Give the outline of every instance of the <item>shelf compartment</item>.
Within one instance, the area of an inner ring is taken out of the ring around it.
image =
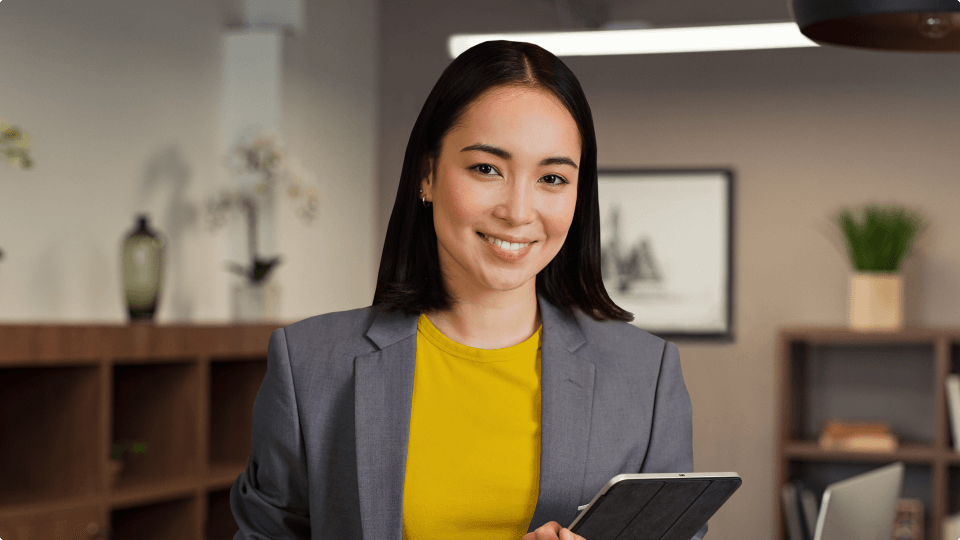
[[[960,513],[960,461],[959,463],[948,466],[947,483],[947,491],[945,505],[945,517],[958,513]]]
[[[198,463],[199,367],[195,362],[142,365],[117,364],[113,366],[113,393],[114,399],[112,441],[146,442],[146,450],[143,454],[129,453],[124,458],[124,466],[114,487],[118,489],[145,484],[174,477],[196,476]]]
[[[100,489],[100,465],[98,440],[101,418],[100,406],[101,378],[98,366],[62,366],[38,368],[0,368],[0,435],[3,439],[0,448],[0,506],[69,497],[92,493]]]
[[[188,497],[141,506],[117,509],[111,511],[112,540],[144,540],[197,539],[196,525],[197,521],[198,501],[197,497]]]
[[[267,369],[266,359],[261,357],[256,360],[219,360],[210,362],[210,382],[209,463],[211,470],[221,466],[234,468],[239,464],[241,471],[251,451],[251,434],[253,405]]]
[[[813,491],[818,501],[822,501],[822,496],[828,485],[861,474],[865,473],[897,461],[892,459],[882,463],[868,463],[851,460],[845,461],[839,459],[829,462],[818,462],[799,460],[792,460],[787,464],[788,480],[800,480]],[[932,537],[932,513],[933,505],[932,470],[930,466],[906,463],[900,498],[919,499],[924,504],[924,540],[940,540],[938,535]]]
[[[233,516],[229,498],[230,494],[230,489],[224,489],[209,492],[207,496],[208,498],[207,511],[204,530],[205,534],[204,536],[205,540],[232,540],[239,529]]]
[[[816,439],[824,422],[835,419],[851,422],[887,422],[899,438],[922,443],[933,443],[936,439],[936,427],[933,422],[917,422],[916,418],[934,418],[937,405],[935,395],[937,377],[936,360],[933,344],[911,344],[893,343],[881,345],[868,344],[823,344],[817,345],[795,344],[792,348],[794,371],[792,379],[797,403],[789,437],[796,439]]]
[[[960,343],[956,342],[951,342],[949,346],[949,369],[950,373],[956,373],[960,374]]]

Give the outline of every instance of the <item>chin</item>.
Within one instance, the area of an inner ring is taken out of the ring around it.
[[[486,280],[487,285],[492,289],[503,292],[511,291],[519,289],[536,279],[535,276],[525,277],[497,279],[490,279]]]

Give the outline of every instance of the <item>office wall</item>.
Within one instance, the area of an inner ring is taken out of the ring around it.
[[[222,33],[232,16],[230,1],[191,2],[178,0],[160,3],[102,0],[83,2],[5,0],[0,7],[0,117],[28,130],[37,168],[22,172],[0,166],[0,247],[6,255],[0,263],[0,321],[121,321],[125,319],[119,272],[119,244],[142,210],[168,238],[167,272],[157,320],[219,321],[229,319],[229,289],[237,278],[225,270],[227,236],[240,228],[210,231],[205,222],[204,200],[229,181],[222,160],[218,128]],[[287,320],[368,304],[373,292],[374,170],[378,8],[376,0],[307,2],[303,33],[283,38],[281,130],[289,151],[314,175],[321,197],[319,219],[308,226],[296,218],[288,200],[279,202],[276,247],[283,260],[275,275],[281,292],[279,316]]]
[[[830,218],[839,207],[873,202],[909,204],[922,210],[933,224],[905,264],[908,324],[960,325],[960,252],[957,248],[960,153],[960,76],[955,55],[930,55],[813,48],[803,49],[564,59],[581,81],[594,113],[601,167],[731,167],[735,172],[735,343],[720,345],[678,342],[684,373],[694,406],[695,468],[700,471],[739,471],[744,486],[710,522],[711,540],[767,540],[774,534],[774,436],[778,390],[775,386],[776,337],[780,326],[797,324],[844,325],[847,321],[849,266]],[[397,0],[383,3],[381,26],[379,232],[381,240],[394,200],[406,142],[421,105],[449,59],[445,40],[449,33],[555,28],[559,22],[551,2]],[[614,2],[612,16],[621,19],[648,19],[659,25],[700,24],[788,19],[787,3],[741,0],[728,2]]]

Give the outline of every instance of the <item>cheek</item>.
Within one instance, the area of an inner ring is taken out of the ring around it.
[[[548,234],[557,237],[564,238],[566,235],[572,222],[575,211],[576,203],[576,196],[571,197],[565,197],[552,201],[548,212],[549,218],[546,224]]]
[[[459,181],[455,176],[450,175],[440,180],[444,186],[439,202],[435,207],[435,220],[438,224],[442,223],[451,230],[446,231],[455,235],[461,233],[459,229],[472,227],[478,215],[482,214],[482,200],[469,190],[468,185]]]

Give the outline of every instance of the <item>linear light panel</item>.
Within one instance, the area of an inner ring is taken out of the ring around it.
[[[453,59],[469,48],[484,41],[501,39],[534,43],[558,56],[571,56],[647,54],[807,47],[815,47],[819,45],[804,36],[794,22],[758,23],[717,26],[617,30],[600,30],[556,32],[453,35],[448,40],[449,53]]]

